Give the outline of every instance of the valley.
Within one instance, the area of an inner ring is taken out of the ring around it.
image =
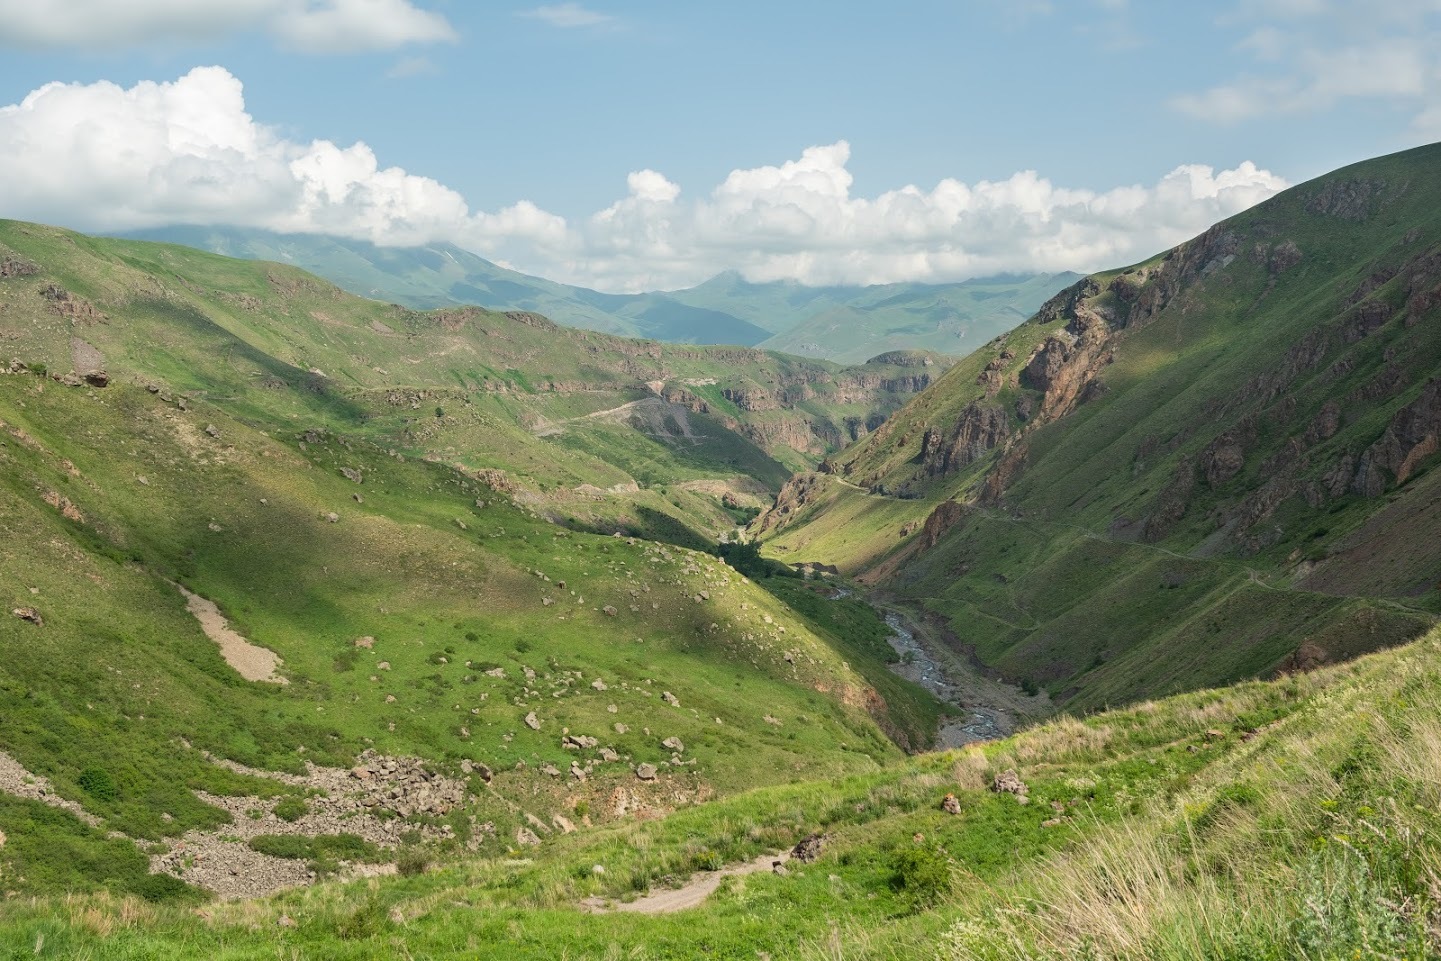
[[[1441,147],[1371,161],[1287,191],[1148,261],[1083,278],[963,359],[899,348],[850,365],[751,348],[658,343],[563,327],[535,313],[452,306],[424,311],[362,299],[291,267],[14,221],[0,222],[0,575],[0,944],[17,957],[648,957],[1327,958],[1341,918],[1361,918],[1345,948],[1421,958],[1436,945],[1436,710],[1441,693],[1437,381],[1441,352]]]

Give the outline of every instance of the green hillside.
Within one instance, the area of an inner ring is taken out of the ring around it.
[[[1090,277],[1053,299],[1031,320],[967,358],[872,436],[791,485],[761,524],[779,557],[824,560],[914,597],[944,616],[982,659],[1010,676],[1043,685],[1071,708],[1084,708],[1324,663],[1413,638],[1441,612],[1441,541],[1434,504],[1441,319],[1441,147],[1432,146],[1361,164],[1295,188],[1146,263]]]
[[[938,357],[899,353],[853,368],[746,349],[665,345],[560,327],[537,315],[463,308],[427,313],[357,298],[294,268],[223,258],[179,246],[87,237],[33,225],[0,221],[0,255],[32,266],[0,287],[9,320],[1,349],[13,358],[68,373],[93,349],[96,363],[127,379],[158,379],[178,390],[223,401],[231,411],[259,422],[294,422],[343,430],[410,456],[429,456],[474,469],[501,469],[517,494],[539,511],[608,530],[689,531],[692,544],[708,543],[738,520],[733,510],[759,507],[793,470],[802,469],[874,428],[945,366]]]
[[[0,591],[0,890],[34,894],[101,889],[159,900],[256,893],[356,864],[442,858],[506,849],[637,811],[652,814],[792,777],[873,770],[933,737],[940,704],[888,671],[876,615],[859,603],[808,618],[704,549],[752,513],[793,463],[830,448],[850,416],[863,425],[926,376],[921,355],[852,370],[740,349],[675,348],[560,328],[536,316],[471,310],[419,313],[352,297],[303,272],[163,245],[91,238],[35,224],[0,223]]]
[[[1007,276],[936,285],[912,283],[869,286],[807,286],[787,282],[749,283],[735,273],[725,273],[691,289],[637,294],[608,294],[527,275],[496,265],[449,243],[407,248],[378,247],[367,242],[320,235],[285,235],[253,229],[202,227],[170,227],[134,233],[137,238],[177,243],[228,256],[279,262],[308,270],[358,295],[425,310],[476,304],[490,309],[532,311],[567,326],[676,343],[737,344],[854,364],[890,350],[925,350],[960,356],[1029,317],[1044,300],[1078,277],[1070,274]]]

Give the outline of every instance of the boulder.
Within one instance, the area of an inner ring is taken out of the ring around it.
[[[529,712],[524,718],[524,722],[526,726],[533,730],[539,730],[542,725],[535,712]]]
[[[663,746],[675,752],[683,752],[685,748],[684,744],[680,738],[672,736],[667,738],[662,741]]]
[[[816,833],[810,835],[803,839],[792,849],[791,857],[795,860],[805,863],[815,862],[821,855],[826,838],[824,834]]]
[[[1025,797],[1028,793],[1028,787],[1021,779],[1014,769],[1008,769],[995,776],[991,790],[997,793],[1008,793],[1020,797]]]
[[[657,776],[657,769],[654,764],[642,763],[636,769],[636,774],[637,778],[643,781],[654,781]]]
[[[943,799],[941,805],[941,810],[946,813],[958,816],[961,812],[960,804],[956,796],[952,793],[947,793]]]
[[[38,626],[43,626],[44,622],[40,613],[34,607],[23,607],[12,610],[13,615],[23,620]]]

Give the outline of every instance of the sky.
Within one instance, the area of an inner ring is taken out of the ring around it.
[[[345,236],[393,246],[449,241],[514,269],[609,291],[675,289],[733,269],[750,279],[829,283],[944,282],[1009,271],[1095,270],[1142,260],[1287,187],[1348,163],[1441,139],[1441,0],[1222,0],[1207,4],[1136,0],[782,0],[709,2],[469,0],[0,0],[0,215],[104,233],[182,224],[228,225]]]

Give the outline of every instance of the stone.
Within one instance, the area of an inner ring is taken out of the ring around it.
[[[328,522],[333,524],[338,523],[339,519],[340,519],[338,514],[334,512],[328,512],[325,516],[325,518]]]
[[[276,922],[277,926],[285,928],[296,928],[296,922],[287,915],[281,915]]]
[[[355,639],[353,643],[355,648],[373,649],[376,639],[372,636],[364,636]]]
[[[387,661],[381,661],[377,663],[376,668],[378,670],[387,671],[391,670],[391,664]]]
[[[541,842],[539,837],[530,829],[526,827],[519,827],[515,835],[517,843],[522,846],[538,846]]]
[[[1016,771],[1012,769],[1008,769],[995,776],[991,790],[997,793],[1009,793],[1021,798],[1028,794],[1028,787],[1020,778]]]
[[[617,616],[617,608],[607,605],[602,608],[604,614],[611,617]]]
[[[23,620],[38,626],[43,626],[44,623],[42,615],[34,607],[24,607],[20,608],[16,608],[12,611],[13,615]]]
[[[816,832],[803,839],[792,849],[791,857],[795,860],[805,863],[815,862],[821,855],[827,836]]]
[[[675,752],[683,752],[685,748],[682,740],[677,737],[672,736],[667,738],[662,741],[663,746]]]
[[[657,769],[654,764],[645,763],[638,765],[635,772],[638,779],[645,781],[654,781],[657,776]]]
[[[622,735],[628,733],[628,725],[619,722],[613,725],[615,732]]]
[[[670,691],[664,691],[661,696],[663,701],[669,705],[675,707],[680,707],[680,701]]]
[[[772,863],[772,871],[775,875],[784,877],[790,873],[782,860],[774,860]]]
[[[529,712],[524,718],[524,722],[531,730],[539,730],[542,725],[535,712]]]
[[[947,793],[943,799],[941,805],[941,810],[946,813],[954,815],[959,815],[961,810],[958,798],[952,793]]]
[[[212,424],[207,424],[203,432],[212,438],[218,439],[220,435],[218,429]]]
[[[606,684],[601,679],[595,679],[590,686],[597,691],[604,691],[608,689]]]

